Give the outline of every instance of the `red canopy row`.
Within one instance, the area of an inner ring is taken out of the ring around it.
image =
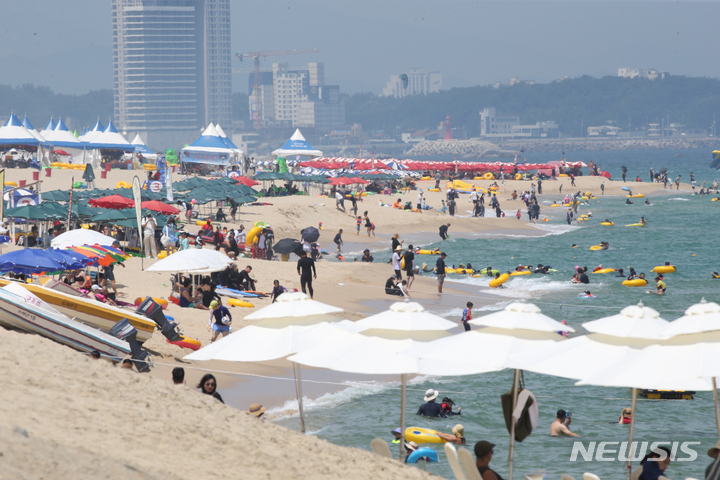
[[[116,209],[120,209],[131,208],[135,206],[135,202],[131,199],[116,194],[114,195],[89,200],[89,204],[94,207]],[[155,200],[141,202],[141,207],[144,209],[148,209],[163,214],[175,214],[180,213],[178,209],[162,202]]]
[[[434,161],[401,160],[395,159],[377,160],[353,158],[329,157],[319,157],[309,161],[299,162],[297,166],[331,170],[342,169],[365,170],[392,169],[388,164],[395,163],[413,171],[452,171],[475,172],[498,172],[502,166],[504,173],[511,173],[515,168],[519,171],[524,171],[553,168],[547,164],[520,164],[496,162],[473,162],[451,161],[446,162]]]

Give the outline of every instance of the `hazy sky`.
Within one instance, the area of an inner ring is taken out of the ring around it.
[[[273,49],[318,48],[320,53],[268,58],[264,65],[269,68],[274,61],[287,62],[296,67],[313,60],[325,63],[326,83],[339,84],[344,92],[372,91],[379,94],[390,76],[418,66],[442,72],[445,88],[504,82],[512,76],[544,82],[564,77],[617,75],[617,67],[651,68],[689,76],[720,77],[716,20],[720,17],[720,2],[658,1],[512,1],[494,2],[453,0],[449,1],[397,0],[370,1],[326,0],[232,0],[232,53]],[[110,0],[5,1],[0,9],[6,27],[0,32],[3,48],[0,52],[0,84],[33,84],[47,86],[59,93],[84,93],[92,89],[112,88]],[[233,69],[246,72],[233,74],[234,91],[247,91],[247,79],[252,63],[233,60]]]

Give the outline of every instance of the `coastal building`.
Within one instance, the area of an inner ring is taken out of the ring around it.
[[[412,69],[406,74],[391,75],[390,79],[383,90],[382,96],[391,96],[397,98],[401,98],[416,95],[426,95],[429,93],[439,92],[442,88],[442,74],[439,72],[428,72],[421,68],[417,69]],[[404,86],[404,80],[403,75],[407,76],[407,87]]]
[[[212,122],[231,126],[232,119],[230,31],[230,0],[112,0],[114,99],[115,117],[120,130],[134,134],[139,132],[153,149],[177,146],[195,138],[202,127]]]
[[[663,79],[670,74],[667,72],[660,72],[655,69],[650,69],[646,70],[626,68],[618,68],[618,77],[629,78],[645,78],[650,80]]]
[[[587,133],[588,137],[596,137],[600,136],[617,137],[622,128],[608,125],[604,125],[602,126],[595,126],[587,127]]]
[[[232,141],[239,149],[243,151],[245,155],[250,155],[256,153],[261,143],[261,138],[259,133],[251,132],[246,132],[248,133],[232,134]]]
[[[481,137],[489,137],[501,139],[522,138],[559,138],[559,129],[557,124],[553,121],[538,122],[533,125],[521,125],[519,116],[498,116],[494,107],[489,107],[484,109],[480,112],[481,120]]]
[[[274,127],[283,128],[290,127],[315,129],[315,133],[327,133],[345,123],[345,105],[341,98],[339,85],[324,85],[324,63],[309,63],[306,68],[292,69],[285,63],[274,63],[271,72],[262,72],[260,86],[260,112],[261,122],[264,127]],[[253,73],[249,76],[250,114],[256,111],[253,89],[255,82]]]

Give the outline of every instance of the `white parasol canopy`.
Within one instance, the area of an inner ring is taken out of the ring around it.
[[[232,259],[222,253],[211,250],[203,249],[190,249],[177,252],[155,263],[148,268],[147,271],[162,272],[199,274],[217,272],[225,269],[228,265],[232,264]]]
[[[51,247],[62,249],[74,246],[91,245],[111,246],[116,240],[114,238],[104,235],[96,231],[88,229],[74,229],[66,232],[54,238],[51,243]]]
[[[406,301],[393,303],[388,310],[355,322],[358,331],[368,335],[374,335],[386,338],[413,338],[417,340],[428,340],[446,335],[446,331],[458,326],[458,324],[426,311],[419,303]]]
[[[677,335],[707,332],[720,330],[720,305],[713,302],[706,302],[704,297],[701,302],[690,307],[685,311],[685,315],[671,322],[670,323],[664,333],[667,338]]]
[[[242,362],[262,362],[282,358],[311,348],[326,341],[337,341],[350,334],[349,330],[353,328],[354,322],[344,320],[340,322],[322,322],[317,324],[305,326],[292,325],[282,328],[269,328],[252,325],[243,328],[205,347],[186,356],[187,360],[218,360]]]
[[[492,327],[503,329],[518,329],[548,332],[557,332],[564,331],[573,332],[573,329],[541,313],[541,309],[532,303],[520,302],[516,302],[508,305],[502,310],[470,321],[470,325]]]
[[[584,323],[583,327],[590,332],[604,334],[616,337],[629,338],[656,339],[661,339],[666,338],[665,332],[670,322],[661,318],[658,312],[652,308],[646,307],[640,301],[637,306],[629,306],[623,309],[619,314]]]
[[[333,314],[343,312],[342,308],[332,306],[310,299],[306,294],[299,292],[289,292],[279,296],[275,302],[246,316],[246,320],[253,320],[302,317]]]

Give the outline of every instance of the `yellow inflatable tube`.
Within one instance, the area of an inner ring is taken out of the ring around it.
[[[674,266],[662,265],[664,266],[658,266],[654,267],[653,271],[657,273],[675,273],[676,271],[676,267]]]
[[[643,198],[646,196],[643,194],[636,194],[632,195],[627,195],[627,198]]]
[[[712,198],[711,201],[713,202],[720,201],[720,198]]]
[[[431,429],[427,429],[419,427],[410,427],[405,430],[405,440],[408,442],[413,441],[418,444],[425,443],[444,443],[447,442],[437,435],[437,431]]]
[[[484,180],[485,179],[488,180],[492,180],[494,179],[494,175],[492,173],[488,172],[483,175]]]
[[[508,280],[510,276],[509,274],[505,273],[496,278],[491,281],[490,280],[489,286],[492,288],[498,288]]]
[[[629,287],[642,287],[647,286],[648,282],[646,280],[642,279],[636,279],[632,280],[626,280],[622,282],[622,285]]]
[[[422,176],[420,180],[424,181],[431,180],[432,180],[432,177],[430,176],[424,176],[423,178]]]
[[[124,181],[121,181],[116,184],[116,188],[130,188],[129,184],[128,183]]]
[[[415,254],[426,255],[438,255],[441,253],[439,249],[437,250],[419,250],[415,252]]]
[[[431,188],[429,189],[428,190],[428,191],[433,192],[438,192],[441,190],[438,188]]]
[[[254,305],[251,303],[240,299],[234,298],[232,298],[228,300],[228,304],[232,306],[250,308],[254,308]]]
[[[516,276],[527,275],[531,274],[531,271],[527,270],[523,270],[525,271],[515,271],[511,273],[510,272],[510,276]]]
[[[518,173],[516,173],[515,176],[515,180],[521,180],[522,178],[522,174]]]
[[[601,222],[600,225],[609,226],[613,226],[614,224],[614,222]]]
[[[249,231],[246,236],[246,242],[245,242],[247,246],[253,246],[256,242],[257,244],[258,239],[257,237],[262,230],[262,228],[256,226],[249,230]]]
[[[598,245],[594,245],[590,247],[590,251],[591,250],[595,251],[602,250],[602,246]]]
[[[606,268],[597,271],[591,272],[594,274],[603,274],[615,272],[617,270],[610,268]]]

